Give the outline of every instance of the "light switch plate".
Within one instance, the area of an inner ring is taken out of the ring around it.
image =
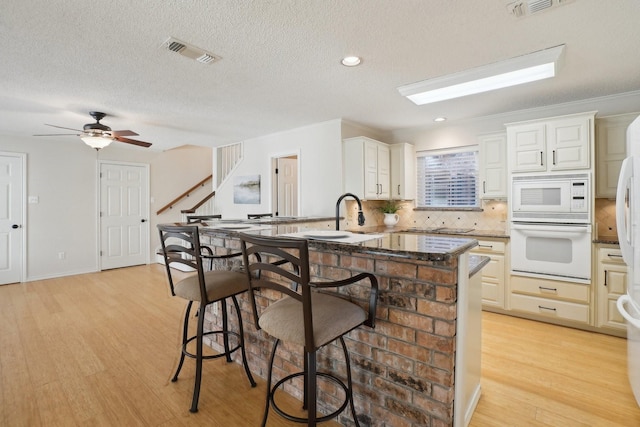
[[[39,197],[37,196],[28,196],[28,203],[31,204],[35,204],[39,203]]]

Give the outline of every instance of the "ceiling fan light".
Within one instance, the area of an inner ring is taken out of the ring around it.
[[[101,149],[107,146],[111,143],[113,139],[109,137],[97,136],[82,136],[81,139],[89,146],[97,150]]]

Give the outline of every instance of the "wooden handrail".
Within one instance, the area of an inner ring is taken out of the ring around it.
[[[181,200],[185,197],[188,197],[190,194],[192,192],[199,187],[202,186],[208,181],[212,179],[212,175],[209,176],[202,180],[198,183],[163,207],[157,211],[157,215],[158,215],[167,210],[172,208],[174,204]]]
[[[198,208],[203,205],[210,199],[214,196],[215,196],[215,191],[213,191],[213,192],[206,196],[199,202],[193,207],[190,209],[182,210],[181,213],[195,213]]]

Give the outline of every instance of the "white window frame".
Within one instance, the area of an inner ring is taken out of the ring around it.
[[[448,149],[426,150],[416,152],[417,176],[417,190],[416,207],[430,209],[476,209],[480,207],[479,186],[479,145],[461,147]],[[425,193],[426,192],[425,185],[426,177],[423,165],[421,165],[422,158],[426,157],[448,155],[454,155],[461,153],[474,153],[475,167],[473,173],[475,192],[473,199],[473,204],[452,204],[453,199],[448,198],[446,204],[438,203],[427,204]]]

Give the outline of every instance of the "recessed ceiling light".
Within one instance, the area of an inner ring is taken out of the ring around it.
[[[445,117],[438,117],[434,119],[434,122],[443,122],[447,120]]]
[[[349,67],[352,67],[357,66],[361,64],[361,58],[356,56],[346,56],[348,57],[344,57],[341,61],[342,65]]]

